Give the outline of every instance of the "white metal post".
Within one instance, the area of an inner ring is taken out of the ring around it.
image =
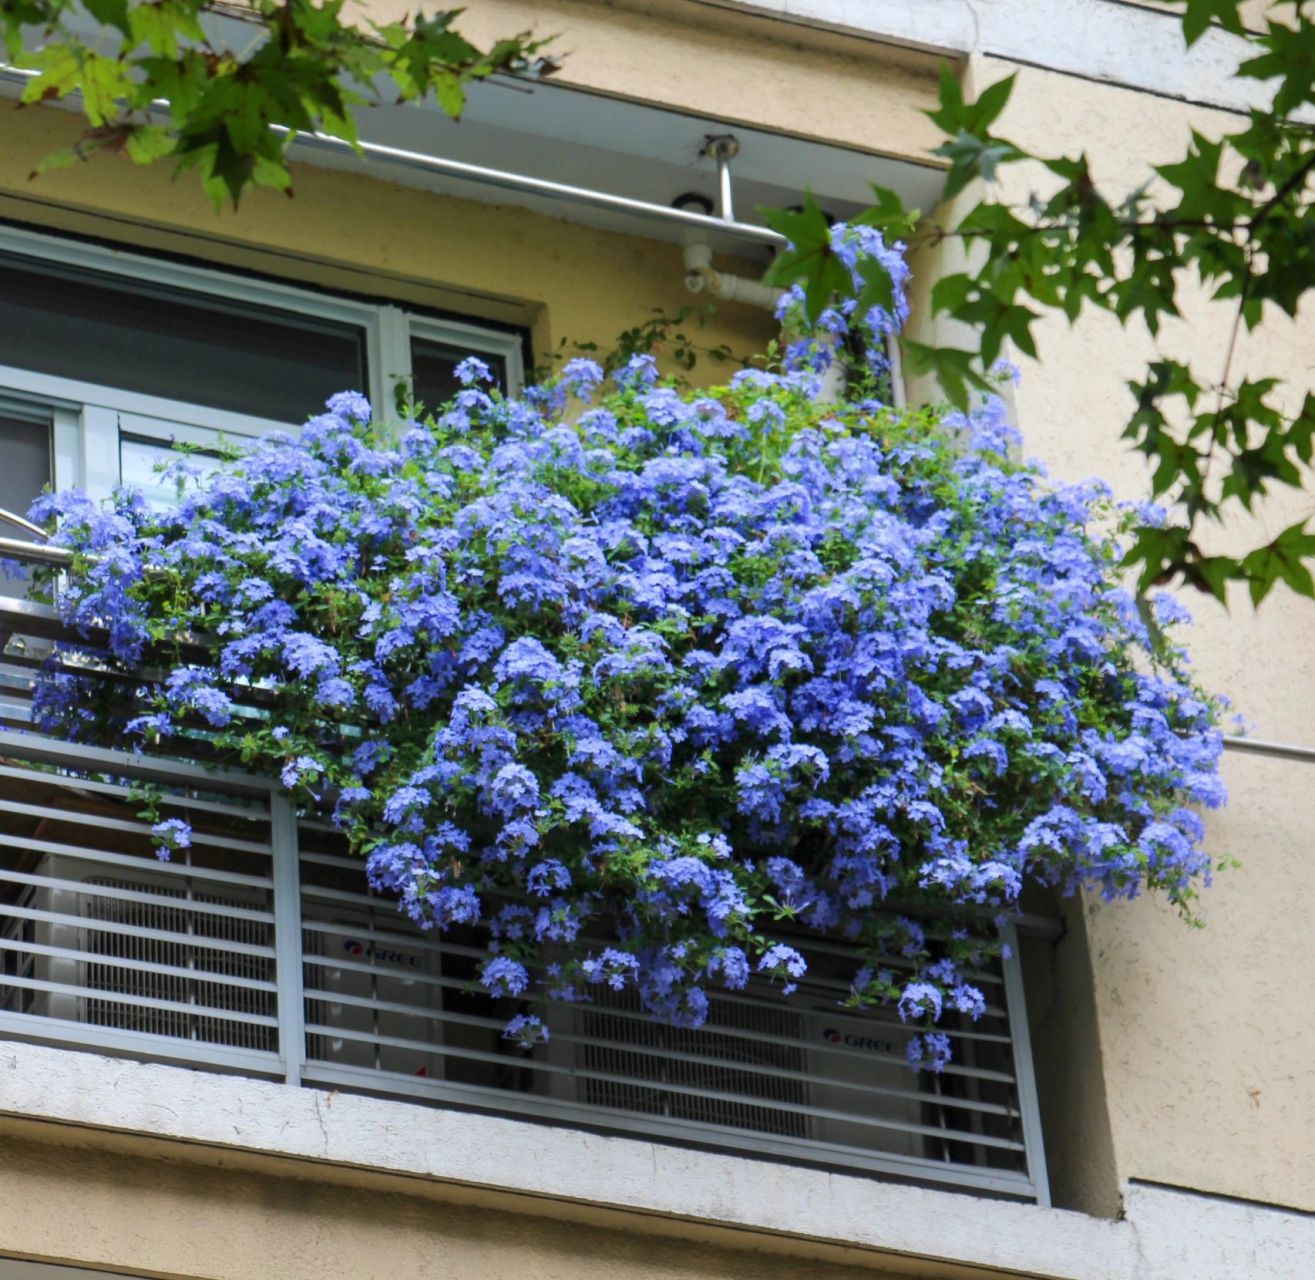
[[[305,1054],[304,1006],[298,833],[295,809],[287,797],[277,793],[270,796],[271,836],[273,867],[276,973],[279,1031],[279,1050],[286,1084],[300,1085]]]
[[[1001,927],[1001,936],[1010,953],[1002,962],[1005,997],[1014,1062],[1014,1073],[1029,1175],[1034,1186],[1037,1205],[1050,1207],[1050,1199],[1043,1133],[1030,1039],[1030,1033],[1016,929],[1011,922]]]

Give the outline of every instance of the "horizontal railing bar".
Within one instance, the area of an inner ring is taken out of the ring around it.
[[[0,934],[0,950],[48,956],[57,959],[99,964],[107,967],[130,968],[134,973],[139,971],[211,982],[221,985],[273,993],[277,990],[275,982],[232,975],[217,975],[207,971],[143,960],[137,958],[127,959],[112,957],[99,953],[5,937]],[[5,980],[0,974],[0,985]]]
[[[1005,1105],[887,1085],[876,1085],[778,1065],[718,1057],[660,1045],[623,1044],[580,1033],[566,1031],[550,1025],[553,1045],[560,1043],[603,1048],[663,1062],[676,1061],[709,1068],[837,1087],[848,1092],[898,1098],[938,1107],[943,1106],[1015,1118],[1019,1112]],[[501,1032],[506,1021],[380,1000],[367,996],[354,996],[307,987],[305,998],[323,1003],[397,1014],[421,1021],[468,1026]],[[752,1041],[804,1056],[816,1052],[811,1044],[756,1035]],[[915,1073],[904,1058],[894,1055],[872,1053],[865,1057],[870,1062],[906,1069],[911,1077]],[[447,1046],[440,1041],[431,1050],[436,1056],[447,1056]],[[721,1027],[704,1027],[709,1035],[723,1035]],[[737,1039],[751,1038],[736,1034]]]
[[[308,850],[303,846],[300,850],[299,855],[302,863],[342,870],[363,871],[365,866],[365,857],[355,857]],[[315,886],[305,886],[310,889]]]
[[[129,871],[146,872],[150,875],[166,875],[181,880],[189,879],[204,880],[211,884],[229,884],[236,888],[270,890],[275,885],[270,876],[250,876],[238,871],[214,871],[207,867],[194,867],[189,862],[162,862],[157,858],[146,858],[133,854],[119,854],[107,849],[91,849],[83,845],[58,845],[53,841],[41,841],[29,835],[0,834],[0,847],[41,852],[71,862],[95,863],[97,867],[123,867]],[[0,866],[0,881],[9,875]],[[167,901],[180,901],[178,897]]]
[[[306,1066],[306,1082],[397,1096],[421,1096],[446,1104],[605,1128],[623,1134],[645,1133],[660,1139],[686,1141],[706,1147],[728,1148],[741,1155],[766,1155],[908,1178],[1029,1199],[1035,1197],[1035,1186],[1026,1174],[1009,1170],[855,1147],[738,1128],[709,1129],[698,1122],[567,1101],[553,1096],[522,1094],[480,1086],[317,1062]]]
[[[70,824],[144,835],[153,838],[151,823],[117,818],[70,809],[56,810],[49,807],[11,800],[0,795],[0,812],[50,819]],[[268,856],[272,855],[272,848],[270,844],[206,832],[202,829],[193,828],[190,836],[192,847],[201,846]]]
[[[273,959],[275,955],[274,947],[222,939],[210,939],[203,935],[184,933],[104,920],[94,920],[89,917],[26,907],[0,902],[0,916],[87,929],[99,933],[108,933],[175,943],[180,943],[209,950]]]
[[[425,938],[380,928],[377,923],[332,922],[303,919],[303,928],[319,933],[350,938],[362,934],[396,943],[398,948],[439,956],[453,956],[481,960],[489,957],[488,949],[449,942],[432,942]],[[901,1028],[909,1033],[918,1029],[893,1020],[880,1021],[879,1016],[850,1009],[837,1002],[832,1016],[861,1020],[868,1025],[880,1025]],[[763,1007],[764,999],[720,989],[713,993],[720,1002]],[[1012,1043],[1008,1034],[952,1030],[946,1034],[1003,1044]],[[810,991],[820,987],[848,991],[846,984],[810,978],[805,980]],[[359,907],[367,904],[341,891],[324,891],[333,895],[333,900],[349,900]],[[986,1016],[1004,1017],[1003,1011],[988,1005]],[[311,887],[304,886],[303,896],[311,896]]]
[[[810,987],[822,991],[849,995],[853,990],[852,982],[817,973],[811,965],[803,981]],[[1003,1007],[987,1000],[984,1016],[1005,1017]],[[1000,985],[1001,980],[997,977],[978,979],[980,985]],[[860,957],[856,956],[854,960],[859,963]]]
[[[173,1001],[131,992],[127,993],[69,983],[9,975],[0,975],[0,989],[7,987],[42,991],[116,1003],[180,1014],[275,1028],[279,1026],[277,1018],[246,1011],[237,1011],[204,1004]],[[212,980],[207,975],[195,974],[196,982],[223,986],[222,979]],[[113,965],[113,958],[106,958],[111,967],[124,967]]]
[[[343,890],[312,884],[308,884],[303,881],[301,887],[303,899],[312,899],[318,902],[340,904],[352,910],[364,910],[377,911],[382,908],[394,908],[401,919],[401,911],[396,899],[389,899],[381,897],[366,898],[356,891]],[[356,868],[364,881],[365,875],[365,865],[361,862]]]
[[[359,936],[396,945],[394,949],[405,949],[441,958],[448,956],[479,960],[489,958],[488,950],[454,943],[437,942],[384,930],[365,924],[326,922],[303,918],[302,930],[320,934],[348,938]],[[813,1014],[856,1022],[866,1027],[898,1030],[909,1035],[919,1030],[893,1018],[862,1011],[847,1010],[837,1003],[834,1008],[807,1010]],[[307,964],[341,968],[411,981],[425,981],[421,974],[402,969],[383,969],[360,962],[348,962],[335,957],[306,954],[304,960]],[[606,1008],[609,1015],[638,1023],[647,1023],[653,1020],[643,1012],[612,1008],[588,1002],[556,1001],[545,995],[534,993],[521,998],[537,1005],[561,1008],[586,1007],[592,1009]],[[765,996],[717,990],[711,996],[721,1004],[760,1009],[777,1007]],[[1013,1044],[1009,1034],[954,1028],[941,1028],[951,1039],[1005,1045]],[[866,1061],[867,1053],[828,1046],[817,1050]],[[783,1004],[779,1007],[786,1013],[803,1013],[798,1005]],[[1012,1080],[1012,1075],[992,1072],[984,1078]],[[736,1029],[728,1029],[728,1034],[747,1034]],[[764,1042],[776,1042],[769,1036]],[[441,979],[435,985],[446,985]]]
[[[1224,735],[1223,740],[1225,749],[1244,754],[1253,754],[1298,762],[1310,763],[1315,762],[1315,747],[1248,738],[1235,735]]]
[[[395,164],[499,189],[522,192],[570,204],[589,206],[653,221],[673,223],[690,228],[714,231],[762,245],[783,247],[786,238],[767,227],[735,221],[549,180],[365,141],[354,144],[321,132],[286,130],[278,126],[268,126],[275,132],[291,134],[296,148],[331,151],[350,158],[359,158],[358,152]]]
[[[413,1051],[435,1058],[458,1058],[520,1068],[573,1079],[587,1078],[665,1093],[731,1103],[843,1122],[861,1127],[872,1127],[1022,1152],[1022,1144],[1014,1140],[836,1110],[783,1100],[709,1089],[690,1084],[630,1077],[593,1068],[573,1067],[531,1058],[516,1058],[455,1045],[440,1048],[404,1037],[377,1035],[307,1022],[306,1032],[334,1039]],[[934,1102],[930,1097],[919,1101]]]
[[[78,769],[98,768],[107,772],[141,776],[181,784],[197,785],[198,789],[216,791],[230,790],[250,794],[268,794],[279,790],[278,781],[229,770],[212,770],[182,761],[158,759],[117,750],[60,742],[55,739],[0,729],[0,753]]]
[[[0,537],[0,558],[9,559],[22,563],[26,563],[64,568],[70,567],[73,562],[73,554],[64,547],[33,543],[5,535]]]
[[[63,889],[86,897],[106,898],[155,906],[164,909],[198,913],[216,918],[245,920],[272,926],[273,910],[233,906],[207,902],[193,897],[175,896],[116,886],[99,885],[88,882],[21,872],[0,868],[0,880],[43,888]],[[95,917],[85,916],[83,922],[92,927],[99,923]],[[161,863],[151,869],[157,871],[168,868],[169,863]]]
[[[313,885],[303,884],[303,897],[329,902],[337,902],[356,909],[369,911],[393,904],[393,900],[380,897],[364,897],[352,891],[339,890]],[[487,949],[446,942],[430,942],[422,937],[388,931],[384,936],[414,945],[414,949],[431,953],[460,955],[472,958],[484,958],[489,954]],[[810,987],[824,986],[829,989],[850,991],[849,985],[840,980],[810,975],[806,980]],[[581,938],[584,943],[601,948],[610,944],[605,940],[594,938]],[[335,925],[328,922],[315,922],[318,932],[335,932]],[[336,926],[336,931],[345,931],[352,927],[357,932],[368,926],[343,924]],[[717,995],[734,998],[733,993],[719,991]],[[992,981],[999,982],[998,976],[987,975]],[[995,1009],[996,1016],[1001,1016],[1002,1010]]]
[[[382,969],[368,962],[306,953],[302,962],[311,967],[357,973],[382,981],[391,981],[433,989],[479,994],[469,981],[402,969]],[[637,1026],[654,1026],[652,1017],[640,1011],[597,1004],[591,1001],[571,1002],[553,1000],[545,995],[533,994],[521,998],[524,1002],[541,1009],[574,1010],[603,1014]],[[903,1024],[850,1015],[834,1015],[831,1011],[770,1004],[760,1000],[746,1002],[748,1007],[797,1016],[829,1017],[860,1023],[864,1030],[886,1029],[911,1030]],[[708,1033],[775,1047],[783,1045],[780,1037],[759,1030],[708,1023],[704,1026]],[[815,1044],[795,1041],[790,1043],[807,1052],[862,1063],[870,1062],[873,1056],[870,1051],[851,1049],[826,1043]],[[1010,1045],[1009,1036],[994,1036],[954,1030],[946,1033],[956,1040],[972,1039]],[[307,988],[307,995],[332,1002],[341,998],[323,988]],[[427,1007],[398,1005],[397,1011],[421,1017],[429,1016]],[[946,1069],[949,1074],[985,1072],[983,1068],[969,1068],[955,1062]],[[1012,1081],[1013,1077],[1005,1073],[993,1072],[980,1078]],[[897,1055],[886,1055],[882,1060],[906,1062]],[[726,997],[718,991],[713,998],[720,1004]]]
[[[303,898],[324,902],[336,902],[360,910],[376,909],[389,903],[389,899],[364,897],[351,891],[339,890],[303,883]],[[388,934],[410,948],[428,953],[463,955],[472,958],[484,958],[488,950],[443,942],[436,943],[402,934]],[[807,980],[808,987],[822,991],[849,992],[852,986],[842,980],[817,975],[811,970]],[[983,1017],[1005,1019],[1006,1013],[1002,1006],[988,1001]],[[985,972],[976,975],[979,981],[998,986],[1004,980],[997,974]],[[976,1037],[1007,1043],[1010,1037],[986,1033],[973,1033]],[[603,947],[609,944],[600,939],[583,939],[592,945]],[[717,996],[734,1001],[737,997],[732,993],[719,991]],[[360,932],[363,926],[341,925],[339,929]],[[333,928],[317,922],[319,932],[333,932]],[[848,1017],[864,1017],[850,1010]],[[315,855],[315,861],[332,855]],[[861,958],[851,955],[851,959],[861,963]]]
[[[156,1058],[260,1076],[282,1074],[278,1053],[161,1036],[151,1033],[107,1027],[33,1014],[0,1011],[0,1033],[16,1039],[65,1044],[75,1048],[91,1047],[103,1051],[120,1052],[140,1058]]]
[[[85,791],[119,797],[131,802],[135,797],[131,787],[61,772],[57,773],[31,768],[0,764],[0,776],[28,782],[40,782],[70,790]],[[155,800],[162,806],[230,816],[248,822],[269,825],[269,813],[267,805],[257,809],[184,795],[161,793]]]
[[[810,974],[815,967],[811,962],[814,956],[825,956],[842,959],[856,966],[866,965],[870,967],[902,970],[917,970],[918,962],[900,955],[868,954],[863,952],[861,945],[857,943],[850,949],[810,937],[786,935],[784,940],[797,947],[810,962]],[[1001,985],[1004,980],[998,971],[964,967],[959,970],[962,976],[978,983]],[[817,980],[837,984],[848,991],[850,985],[842,979],[824,976]]]

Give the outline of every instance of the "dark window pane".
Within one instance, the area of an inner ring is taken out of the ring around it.
[[[352,326],[283,314],[220,299],[0,256],[0,364],[195,404],[297,424],[321,408],[328,397],[338,391],[367,389],[363,331]]]
[[[456,364],[473,353],[453,346],[426,339],[412,338],[411,343],[414,401],[426,411],[435,412],[452,399],[460,387],[455,375]],[[498,386],[506,391],[506,363],[503,358],[482,352],[475,353],[490,369]]]
[[[20,413],[0,408],[0,509],[25,517],[31,504],[52,479],[51,424],[48,415]],[[26,580],[0,571],[0,596],[22,596],[26,589]],[[33,542],[33,537],[18,526],[0,520],[0,536]]]

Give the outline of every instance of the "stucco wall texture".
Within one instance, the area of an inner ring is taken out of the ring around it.
[[[1310,925],[1315,876],[1310,840],[1315,826],[1315,766],[1229,754],[1225,768],[1231,804],[1208,822],[1211,847],[1240,859],[1202,899],[1203,930],[1192,929],[1156,901],[1086,907],[1106,1087],[1119,1179],[1141,1178],[1315,1209],[1315,1037],[1308,1018],[1315,1005],[1315,942]],[[1015,397],[1027,452],[1038,454],[1065,480],[1101,475],[1126,499],[1147,493],[1147,470],[1117,437],[1133,405],[1124,381],[1138,374],[1157,345],[1143,332],[1125,333],[1106,317],[1091,317],[1070,331],[1061,319],[1046,322],[1039,340],[1041,363],[1026,361]],[[1198,619],[1186,638],[1206,687],[1229,695],[1257,738],[1315,746],[1315,607],[1281,588],[1256,612],[1241,592],[1228,611],[1194,592],[1186,601]],[[1045,153],[1090,153],[1098,178],[1120,194],[1150,177],[1150,166],[1181,154],[1191,129],[1237,128],[1237,118],[1024,67],[1000,131]],[[1278,375],[1298,403],[1313,383],[1315,327],[1308,315],[1296,328],[1284,321],[1240,338],[1231,376]],[[1190,322],[1167,323],[1158,347],[1218,377],[1222,373],[1234,309],[1188,297]],[[1267,504],[1262,519],[1212,535],[1227,545],[1273,533],[1315,512],[1313,495],[1289,491]],[[979,87],[1014,68],[983,59],[971,68]]]

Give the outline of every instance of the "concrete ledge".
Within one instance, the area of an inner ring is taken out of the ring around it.
[[[876,1180],[549,1126],[30,1045],[11,1042],[0,1045],[0,1115],[370,1171],[572,1204],[871,1251],[890,1264],[934,1275],[988,1271],[1058,1280],[1168,1279],[1235,1280],[1238,1275],[1263,1274],[1270,1280],[1308,1280],[1307,1260],[1315,1254],[1315,1221],[1296,1214],[1139,1185],[1127,1188],[1127,1220],[1112,1222],[1065,1211],[884,1183]],[[1245,1265],[1264,1257],[1262,1270]]]
[[[1114,0],[995,0],[703,0],[721,8],[761,14],[955,57],[978,53],[1232,111],[1243,111],[1267,103],[1271,91],[1260,83],[1232,79],[1241,58],[1254,52],[1245,41],[1213,27],[1189,51],[1183,39],[1181,17],[1171,11]]]

